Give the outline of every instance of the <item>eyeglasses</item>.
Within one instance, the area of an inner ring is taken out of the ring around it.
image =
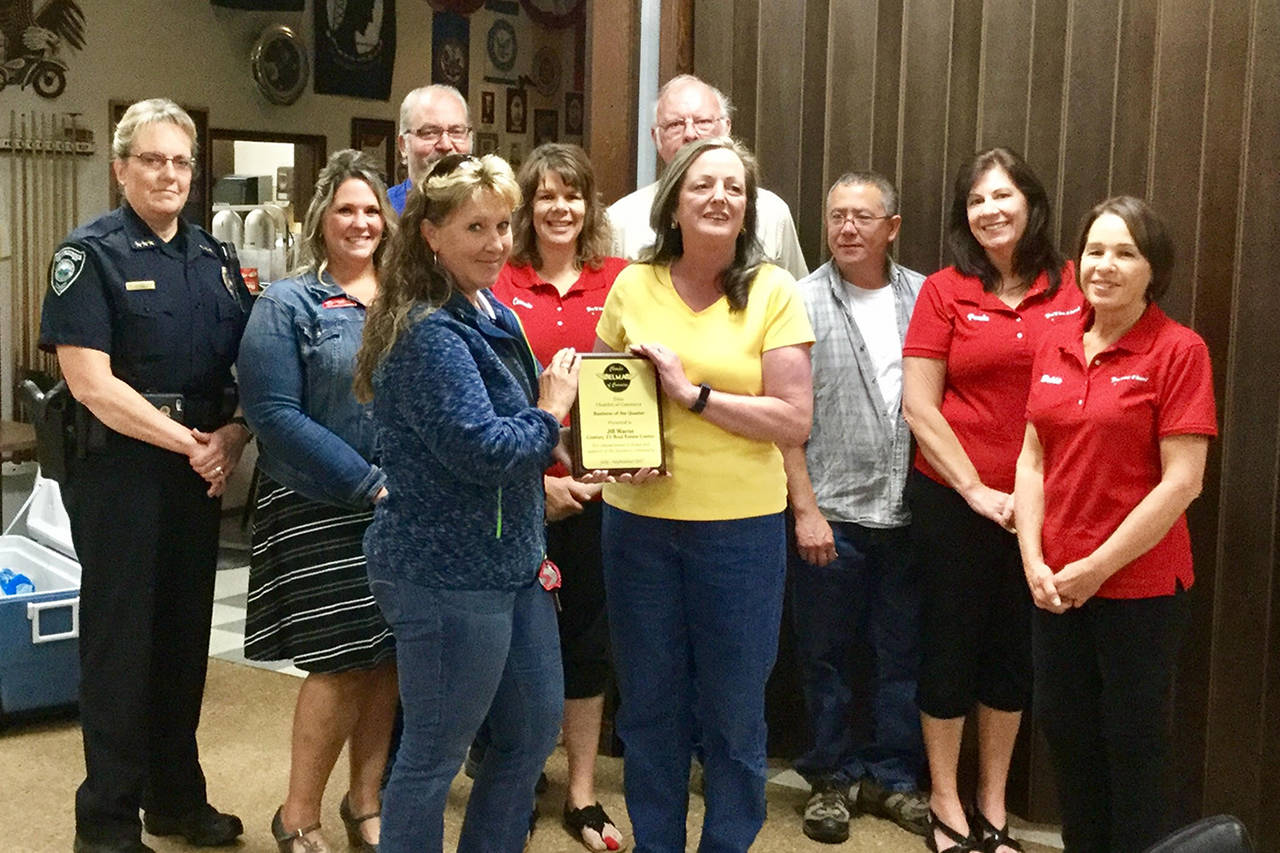
[[[445,156],[436,161],[427,174],[427,179],[448,175],[460,169],[471,169],[478,168],[481,164],[480,158],[467,154],[454,153]]]
[[[456,125],[445,128],[433,125],[425,125],[415,130],[407,131],[403,135],[411,135],[427,144],[436,144],[443,136],[448,135],[453,142],[458,143],[466,142],[472,130],[472,126]]]
[[[168,164],[172,164],[175,171],[181,173],[193,173],[195,166],[195,162],[192,158],[182,155],[166,156],[156,152],[144,152],[135,154],[131,153],[125,156],[139,160],[146,169],[152,172],[159,172]]]
[[[661,135],[668,138],[675,138],[680,136],[684,133],[687,126],[691,123],[698,136],[706,136],[714,132],[720,122],[724,120],[723,116],[712,117],[698,116],[687,116],[680,118],[676,118],[663,122],[658,125]]]
[[[852,223],[857,230],[863,231],[872,227],[879,221],[893,218],[893,215],[873,215],[864,211],[832,210],[827,217],[828,227],[833,230],[841,229],[846,223]]]

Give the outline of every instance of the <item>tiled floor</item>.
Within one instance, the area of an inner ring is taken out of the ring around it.
[[[264,662],[249,660],[244,657],[243,642],[249,568],[245,565],[219,569],[216,579],[209,653],[211,657],[305,678],[305,672],[291,665],[288,661]]]
[[[216,577],[209,653],[210,657],[305,678],[305,672],[291,665],[289,661],[262,662],[245,659],[243,646],[249,570],[250,546],[248,531],[242,527],[240,513],[224,515],[221,533],[217,576]]]

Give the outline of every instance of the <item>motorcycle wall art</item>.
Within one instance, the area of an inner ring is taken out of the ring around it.
[[[0,90],[9,85],[33,88],[37,94],[50,99],[57,98],[66,89],[68,65],[60,57],[60,46],[64,43],[77,50],[85,47],[85,17],[81,8],[72,0],[0,0]]]

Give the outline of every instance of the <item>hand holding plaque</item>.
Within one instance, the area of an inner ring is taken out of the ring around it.
[[[579,477],[594,471],[602,471],[612,476],[632,473],[648,468],[665,472],[665,452],[663,443],[660,382],[653,364],[644,356],[618,353],[583,353],[579,376],[578,394],[573,406],[571,455],[573,475]]]

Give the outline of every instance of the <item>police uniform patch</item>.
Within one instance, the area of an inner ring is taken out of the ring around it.
[[[69,288],[83,271],[86,257],[85,252],[72,246],[64,246],[55,253],[51,266],[50,279],[50,285],[55,294],[60,296]]]

